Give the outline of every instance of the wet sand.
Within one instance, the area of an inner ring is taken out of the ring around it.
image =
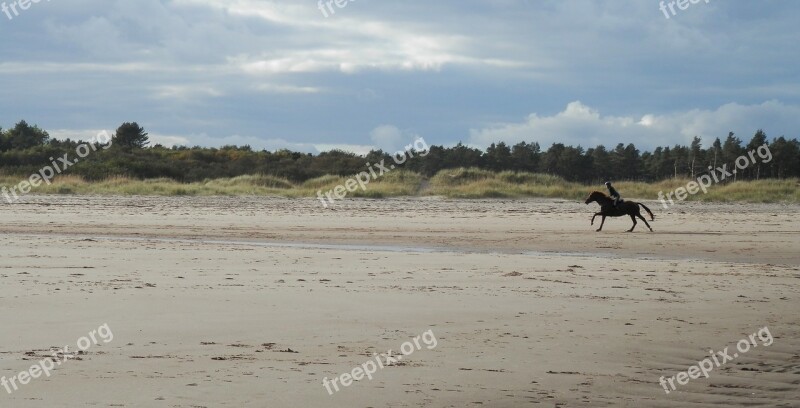
[[[633,406],[800,406],[800,220],[800,205],[681,204],[664,211],[657,202],[646,203],[657,214],[653,234],[641,223],[629,234],[630,219],[608,219],[602,233],[588,223],[597,206],[558,200],[448,200],[436,198],[343,201],[327,210],[316,200],[244,197],[229,198],[31,196],[16,204],[3,206],[1,285],[0,375],[12,376],[33,364],[52,347],[71,343],[106,322],[115,338],[56,368],[50,377],[35,379],[9,395],[0,387],[0,406],[294,407]],[[766,325],[774,338],[773,345],[757,347],[667,395],[657,380],[683,372],[713,351],[730,347]],[[435,332],[437,347],[420,349],[396,364],[329,395],[322,383],[401,345],[428,330]]]

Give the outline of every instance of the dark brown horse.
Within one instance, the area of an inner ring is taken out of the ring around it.
[[[617,207],[613,207],[614,200],[603,193],[598,191],[595,191],[590,194],[585,203],[597,202],[601,207],[600,212],[594,214],[591,223],[592,226],[596,216],[600,215],[602,218],[601,224],[597,231],[601,231],[606,217],[616,217],[628,215],[633,222],[633,226],[627,232],[632,232],[637,224],[636,217],[640,218],[652,232],[653,231],[645,218],[641,215],[639,206],[645,209],[650,216],[653,222],[654,216],[648,207],[641,203],[630,201],[622,201],[618,203]]]

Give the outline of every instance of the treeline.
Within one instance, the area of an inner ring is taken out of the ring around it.
[[[429,176],[448,168],[471,167],[497,171],[526,171],[557,175],[571,181],[595,183],[605,180],[653,181],[676,177],[696,177],[708,171],[709,166],[716,168],[727,164],[728,171],[733,169],[735,159],[767,143],[772,159],[767,163],[757,155],[755,164],[737,172],[736,179],[779,178],[800,177],[800,141],[781,137],[768,141],[766,133],[759,130],[746,144],[731,132],[723,141],[717,138],[711,146],[703,147],[697,136],[689,146],[658,147],[651,152],[638,150],[634,144],[619,144],[610,150],[602,145],[586,149],[557,143],[543,150],[538,143],[520,143],[510,146],[503,143],[492,144],[484,151],[459,144],[453,147],[431,146],[429,153],[406,161],[404,168]],[[114,176],[124,176],[143,179],[164,177],[186,182],[251,174],[268,174],[299,182],[328,174],[345,176],[364,171],[367,162],[390,161],[389,152],[371,151],[366,157],[336,150],[315,155],[282,150],[275,152],[255,151],[248,146],[227,146],[219,148],[149,146],[148,134],[137,123],[123,123],[113,135],[111,148],[95,150],[68,169],[70,174],[79,175],[91,181]],[[52,139],[46,131],[22,121],[12,128],[0,131],[0,173],[28,175],[66,154],[73,158],[80,141]]]

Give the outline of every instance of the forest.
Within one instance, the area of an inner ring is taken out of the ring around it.
[[[737,180],[780,179],[800,177],[800,141],[779,136],[770,140],[760,129],[750,138],[741,139],[731,132],[722,140],[717,137],[710,146],[702,146],[700,137],[695,137],[691,144],[658,147],[651,151],[641,151],[632,143],[606,147],[602,145],[586,148],[555,143],[545,149],[535,142],[521,142],[510,146],[501,142],[491,145],[485,150],[459,144],[449,147],[432,145],[428,154],[406,161],[403,168],[429,178],[442,170],[460,168],[473,168],[497,172],[505,171],[539,173],[558,176],[568,181],[583,183],[599,183],[605,180],[651,182],[675,178],[694,178],[726,163],[730,169],[736,159],[767,143],[773,157],[771,161],[748,167],[735,175]],[[254,150],[249,146],[225,146],[219,148],[151,145],[147,132],[135,122],[125,122],[112,135],[112,145],[107,149],[96,149],[69,169],[69,174],[93,181],[119,176],[136,179],[166,178],[185,183],[255,174],[273,176],[295,182],[301,182],[326,175],[345,176],[363,171],[367,162],[375,163],[383,159],[389,160],[391,152],[373,151],[364,156],[337,150],[313,154],[280,150],[275,152]],[[23,120],[12,127],[0,130],[0,174],[26,176],[36,172],[43,166],[64,155],[74,155],[80,141],[52,139],[46,131]]]

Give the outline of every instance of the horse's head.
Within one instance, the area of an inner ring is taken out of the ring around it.
[[[588,204],[594,201],[597,201],[602,198],[606,198],[606,196],[604,193],[597,191],[593,191],[587,198],[584,204]]]

